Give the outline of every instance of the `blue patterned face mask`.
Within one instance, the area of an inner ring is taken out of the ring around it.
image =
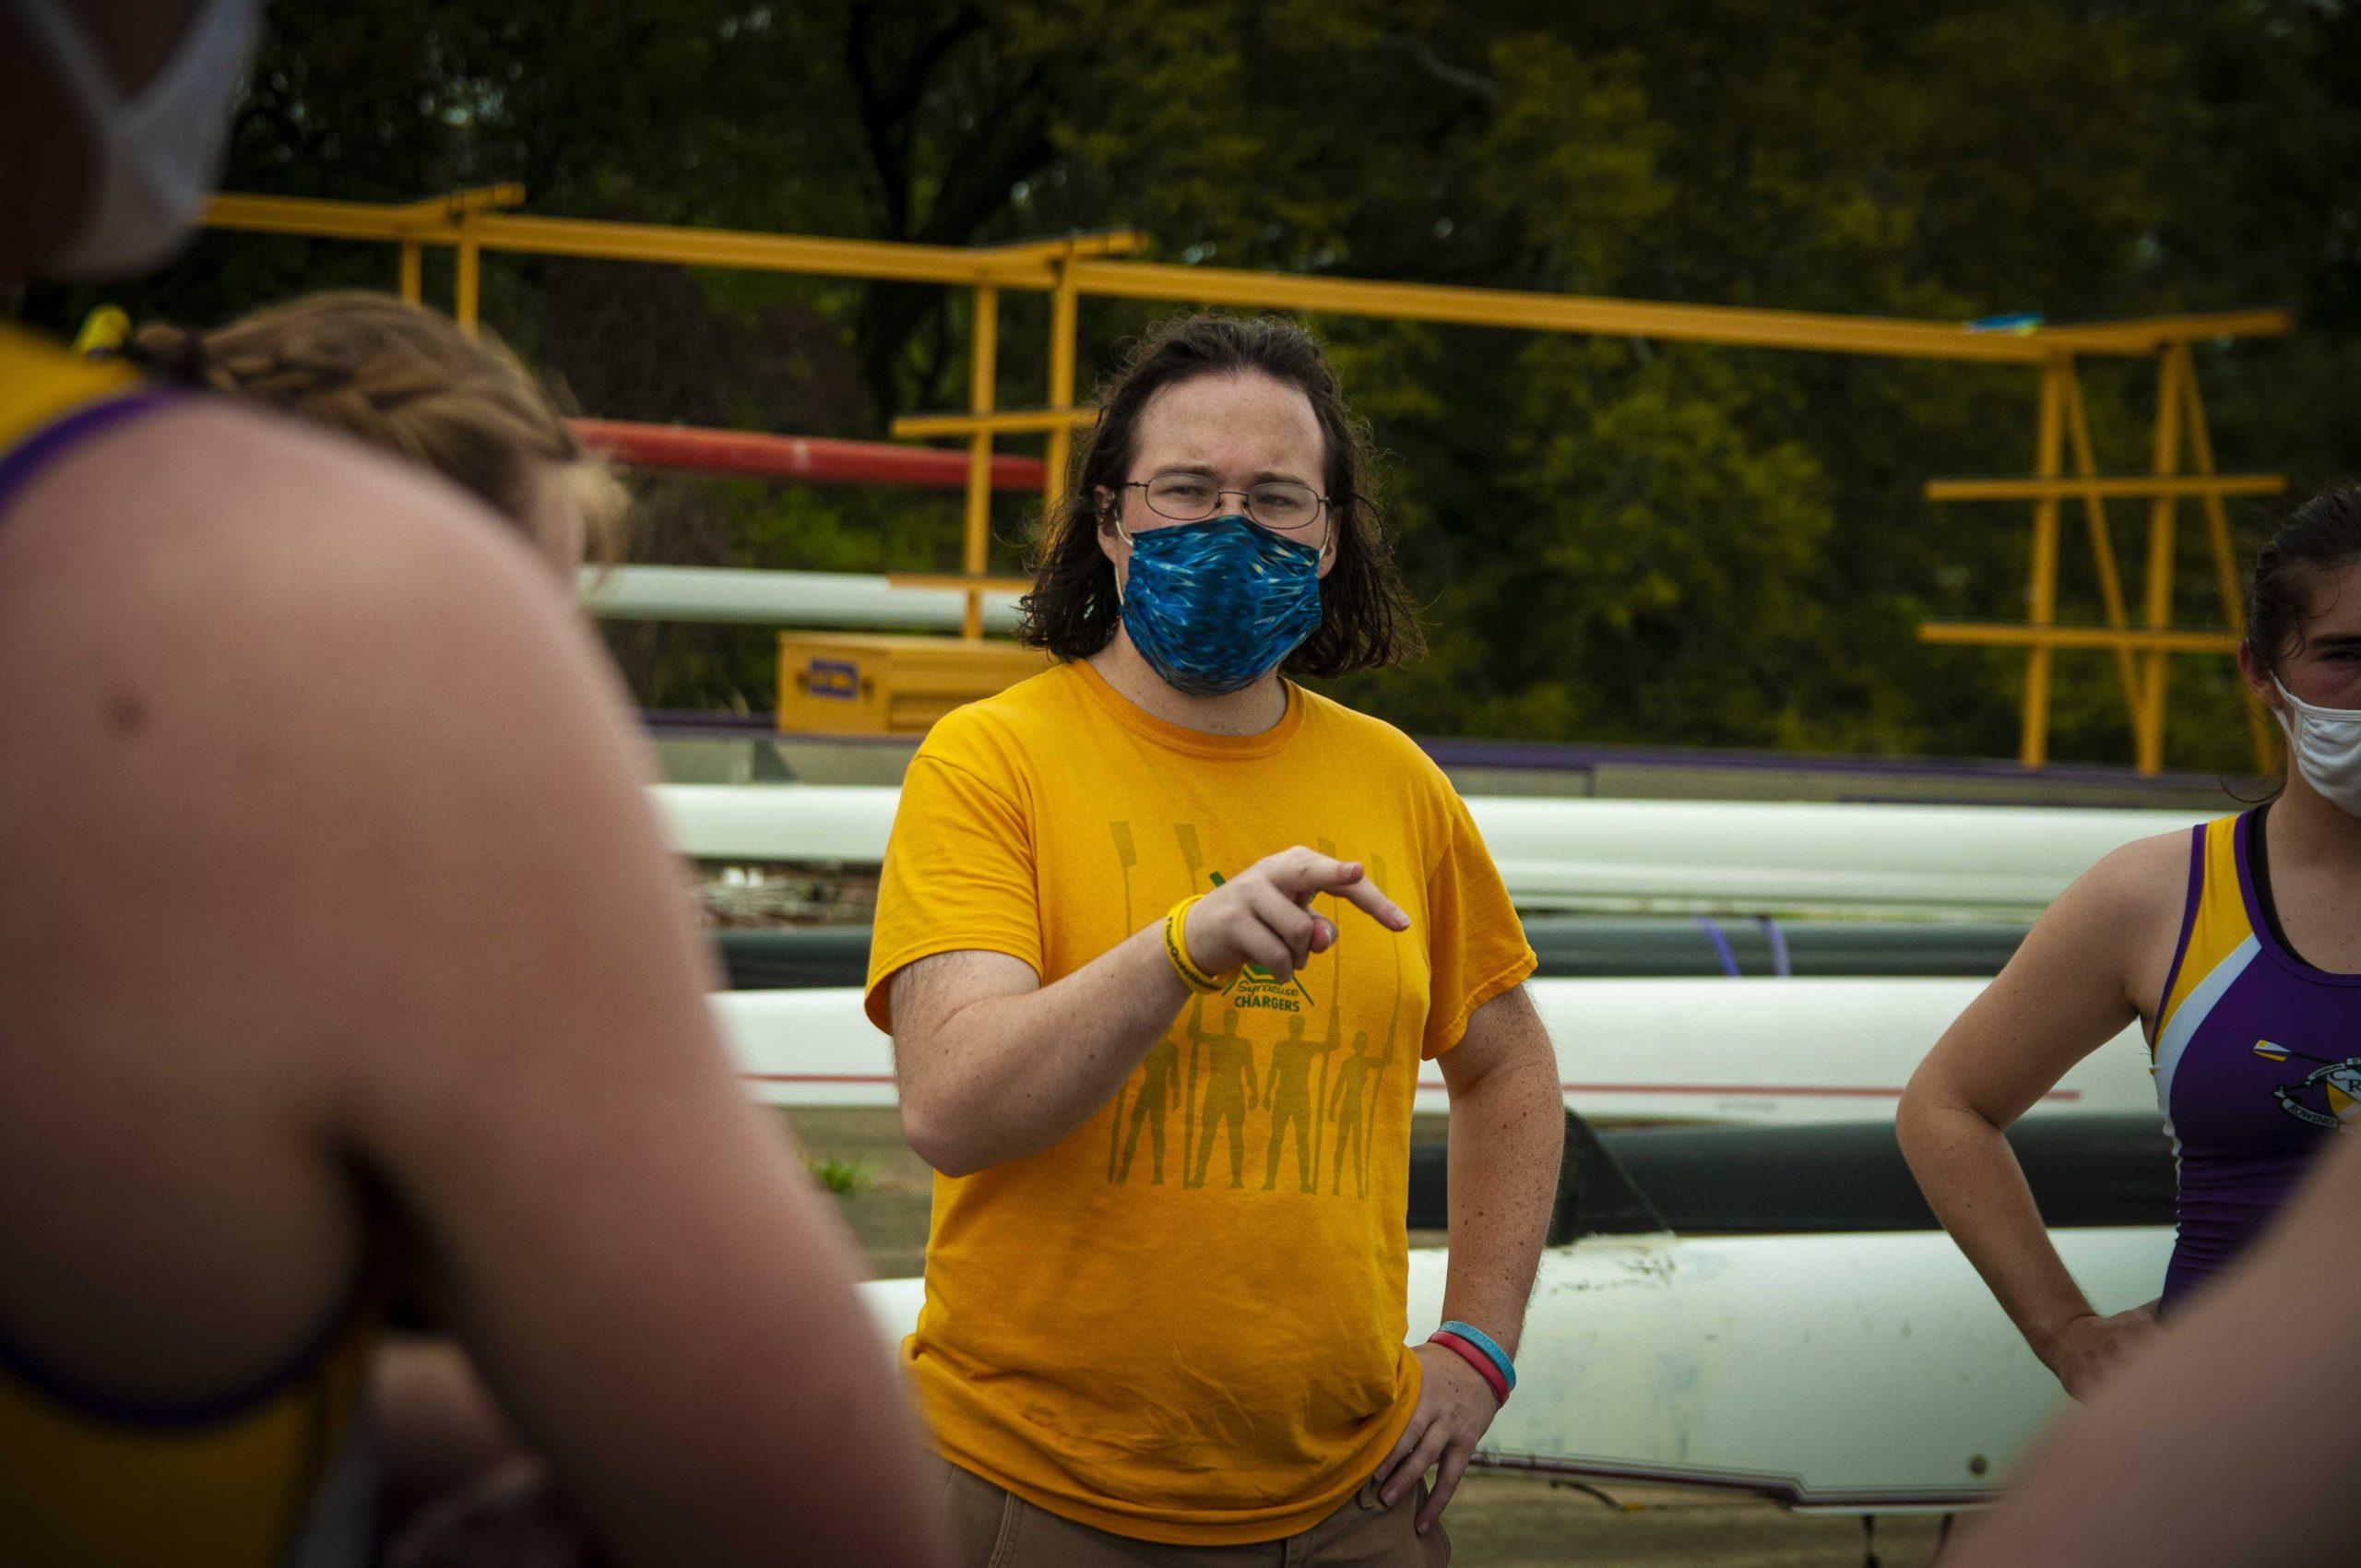
[[[1162,679],[1180,692],[1213,696],[1240,690],[1275,669],[1322,624],[1318,550],[1257,526],[1241,515],[1227,515],[1194,523],[1167,525],[1129,535],[1132,552],[1123,598],[1123,624],[1135,647]]]

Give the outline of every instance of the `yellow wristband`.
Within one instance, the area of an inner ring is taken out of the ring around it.
[[[1169,913],[1163,927],[1164,944],[1168,958],[1176,972],[1189,988],[1199,992],[1211,993],[1224,990],[1223,982],[1200,968],[1189,955],[1185,938],[1185,921],[1190,911],[1204,896],[1199,895],[1183,899]]]

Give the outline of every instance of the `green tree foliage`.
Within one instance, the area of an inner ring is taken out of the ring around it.
[[[1167,261],[1952,320],[2019,310],[2059,319],[2282,303],[2299,314],[2296,339],[2201,348],[2200,370],[2225,465],[2286,469],[2299,491],[2349,474],[2361,306],[2361,11],[2307,0],[1930,0],[1914,5],[1704,0],[1579,7],[1507,0],[829,0],[789,6],[709,0],[519,0],[496,7],[402,0],[277,7],[241,113],[229,184],[241,190],[386,199],[516,179],[538,212],[969,244],[1123,225],[1147,230]],[[2026,576],[2023,508],[1928,505],[1917,488],[1934,473],[2025,471],[2031,460],[2034,378],[2023,370],[1599,340],[1337,318],[1318,323],[1388,454],[1387,502],[1435,647],[1418,667],[1345,683],[1344,694],[1424,732],[1968,754],[2012,751],[2020,659],[1916,643],[1920,619],[2018,617]],[[599,414],[835,434],[877,434],[896,413],[962,399],[968,302],[947,290],[502,256],[487,269],[486,316]],[[951,564],[957,510],[952,497],[668,481],[650,485],[646,559],[853,569]],[[125,303],[194,321],[328,283],[390,284],[391,256],[362,247],[217,234]],[[763,707],[771,678],[767,639],[743,631],[636,628],[615,639],[644,701]],[[2235,767],[2245,745],[2227,664],[2188,659],[2175,672],[2173,757]],[[2108,659],[2074,654],[2058,664],[2058,754],[2121,757],[2128,731]],[[2084,374],[2103,466],[2144,467],[2153,379],[2145,366],[2094,364]],[[1039,398],[1047,305],[1023,294],[1003,302],[1003,397]],[[1159,306],[1086,303],[1082,362],[1103,365]],[[2062,618],[2098,619],[2086,546],[2070,511]],[[2211,570],[2193,526],[2179,569],[2184,619],[2202,616]],[[95,294],[35,290],[26,314],[67,326]],[[1002,502],[1002,564],[1014,564],[1026,517]],[[2118,509],[2117,549],[2136,569],[2135,517]]]

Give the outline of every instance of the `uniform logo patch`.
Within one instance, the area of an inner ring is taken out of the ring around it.
[[[2254,1054],[2265,1060],[2282,1063],[2296,1060],[2318,1064],[2298,1082],[2273,1087],[2273,1099],[2286,1113],[2311,1125],[2342,1132],[2361,1124],[2361,1057],[2332,1060],[2297,1051],[2266,1039],[2258,1039],[2253,1046]]]

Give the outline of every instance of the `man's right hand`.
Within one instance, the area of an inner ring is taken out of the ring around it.
[[[2042,1357],[2073,1399],[2083,1403],[2123,1360],[2134,1354],[2157,1330],[2154,1301],[2106,1317],[2094,1313],[2070,1319],[2042,1350]]]
[[[1183,932],[1191,957],[1208,974],[1219,976],[1251,962],[1284,983],[1314,955],[1334,944],[1337,932],[1333,923],[1308,908],[1314,897],[1330,893],[1352,903],[1392,932],[1407,931],[1409,917],[1369,880],[1360,862],[1338,861],[1299,846],[1269,856],[1205,896],[1189,910]]]

